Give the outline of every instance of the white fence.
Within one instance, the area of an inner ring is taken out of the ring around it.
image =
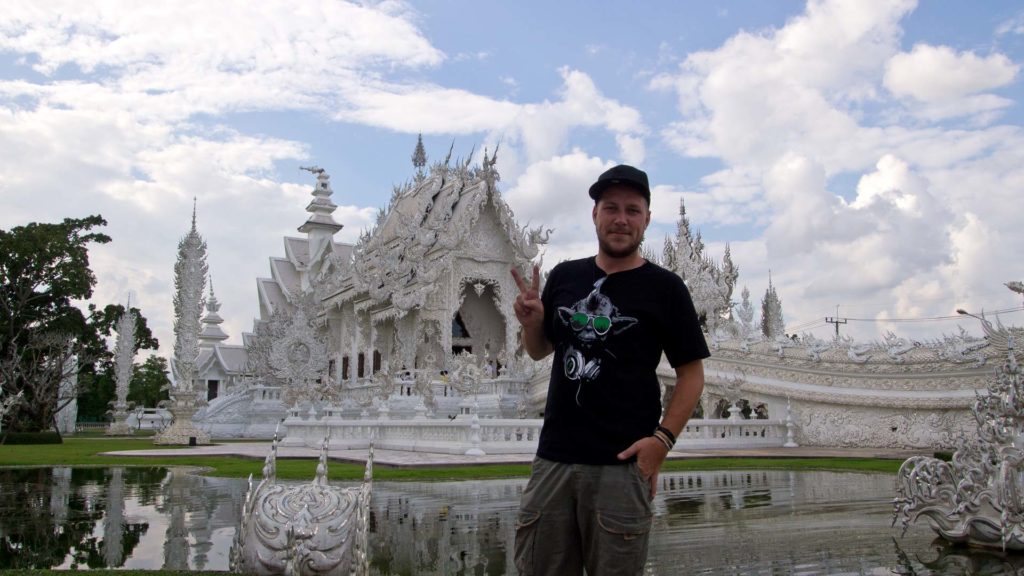
[[[329,438],[329,447],[334,450],[367,448],[372,440],[376,449],[453,454],[464,454],[474,448],[489,454],[533,454],[536,450],[542,421],[537,419],[481,419],[475,428],[472,416],[461,415],[452,420],[345,420],[330,418],[307,420],[291,416],[284,421],[287,434],[281,445],[319,447],[325,438]]]
[[[722,448],[783,447],[787,441],[787,425],[785,421],[777,420],[765,420],[693,419],[688,422],[679,436],[674,450],[681,451]]]
[[[398,420],[345,420],[338,418],[305,419],[293,416],[283,421],[287,433],[281,445],[318,447],[329,437],[329,448],[336,450],[367,448],[372,440],[376,449],[451,454],[465,454],[471,450],[478,450],[485,454],[534,454],[536,450],[542,424],[541,419],[479,419],[475,424],[472,416],[461,415],[451,420],[420,419]],[[675,451],[724,448],[783,447],[787,438],[786,422],[776,420],[710,420],[691,420],[683,430],[675,447]]]

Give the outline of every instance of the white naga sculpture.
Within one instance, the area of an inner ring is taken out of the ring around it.
[[[950,542],[1024,551],[1024,381],[1022,381],[1017,351],[1024,333],[980,318],[989,342],[1004,354],[1005,361],[996,373],[987,394],[978,394],[972,411],[977,423],[977,436],[961,441],[950,462],[923,456],[914,457],[904,462],[898,474],[894,521],[904,528],[923,516],[938,534]]]
[[[370,446],[363,482],[357,488],[342,488],[329,485],[327,477],[327,439],[323,443],[315,477],[311,483],[298,485],[279,485],[276,480],[276,459],[278,440],[276,433],[270,453],[266,458],[262,479],[254,489],[251,475],[239,527],[230,554],[231,570],[245,574],[299,576],[350,576],[367,574],[369,569],[367,540],[369,505],[372,488],[372,472],[373,450]]]

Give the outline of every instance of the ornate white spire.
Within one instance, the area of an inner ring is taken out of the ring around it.
[[[750,293],[745,285],[740,295],[742,299],[740,304],[737,308],[736,315],[740,323],[742,331],[744,336],[752,332],[753,326],[754,309],[750,301]]]
[[[127,423],[128,411],[127,395],[132,373],[136,339],[136,315],[131,309],[130,298],[126,309],[119,320],[116,327],[117,335],[114,354],[115,360],[116,398],[113,403],[113,419],[106,431],[106,435],[124,435],[131,434],[132,430]]]
[[[191,229],[179,243],[177,260],[175,264],[174,327],[175,340],[172,366],[175,377],[175,384],[170,391],[172,402],[171,411],[174,418],[172,425],[159,434],[154,442],[158,444],[186,444],[193,442],[200,444],[209,444],[209,435],[195,428],[191,420],[198,400],[193,384],[196,375],[202,312],[205,303],[203,296],[208,270],[206,261],[207,245],[197,231],[195,202],[194,204]]]
[[[203,328],[202,332],[199,337],[201,348],[209,348],[229,338],[220,326],[224,322],[223,318],[219,315],[220,304],[215,295],[214,290],[212,276],[210,280],[209,292],[206,304],[207,315],[202,318]]]
[[[342,229],[343,225],[339,224],[334,220],[332,215],[337,207],[331,200],[333,192],[330,185],[330,177],[323,168],[313,166],[309,167],[301,167],[301,169],[311,172],[317,176],[317,182],[312,194],[314,198],[305,209],[312,214],[309,218],[298,230],[306,234],[318,229],[327,229],[331,235]]]
[[[684,203],[680,199],[679,217],[675,239],[667,239],[663,255],[666,267],[680,275],[689,289],[698,315],[708,331],[713,332],[718,325],[730,316],[733,303],[731,298],[738,275],[738,269],[732,262],[730,248],[726,246],[723,262],[720,266],[704,253],[705,246],[699,230],[692,234]]]
[[[130,309],[130,301],[117,326],[117,336],[115,349],[116,396],[115,411],[128,409],[126,399],[131,378],[135,353],[136,335],[136,314]]]
[[[312,214],[309,218],[298,230],[306,234],[308,239],[308,251],[306,262],[296,262],[299,268],[308,266],[309,275],[303,275],[302,284],[303,289],[309,288],[309,277],[317,275],[333,251],[332,247],[333,235],[344,227],[333,220],[332,214],[337,207],[331,200],[333,192],[330,185],[330,177],[324,169],[314,166],[300,168],[317,175],[317,182],[312,194],[314,198],[305,209]]]
[[[170,396],[176,399],[194,396],[192,381],[195,377],[196,363],[199,352],[198,339],[200,331],[200,321],[204,304],[203,293],[208,270],[206,259],[207,245],[197,231],[196,214],[194,206],[191,228],[187,235],[179,242],[178,257],[174,268],[176,293],[173,300],[175,317],[174,326],[175,339],[174,358],[177,369],[177,384]]]

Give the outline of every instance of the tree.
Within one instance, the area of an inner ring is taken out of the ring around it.
[[[159,402],[168,399],[167,388],[169,384],[167,359],[153,354],[141,364],[136,364],[131,382],[129,386],[128,400],[137,406],[156,407]]]
[[[81,359],[86,355],[78,336],[86,331],[87,320],[81,310],[72,304],[72,300],[85,300],[91,297],[96,280],[89,266],[88,244],[110,242],[109,236],[90,230],[107,223],[100,215],[77,219],[68,218],[57,224],[35,223],[0,231],[0,383],[6,395],[23,392],[24,398],[8,415],[11,431],[39,431],[50,427],[57,412],[70,398],[58,399],[60,379],[66,376],[73,357]]]
[[[770,274],[769,275],[769,284],[762,302],[762,308],[761,329],[764,336],[770,339],[785,335],[784,324],[781,302],[773,285]]]
[[[419,134],[415,149],[411,159],[414,166],[417,170],[417,174],[422,174],[425,166],[427,162],[427,158],[424,146],[422,140],[422,134]]]
[[[48,429],[53,425],[56,414],[76,397],[76,390],[61,392],[61,383],[79,376],[79,380],[90,386],[97,380],[96,374],[104,371],[104,361],[111,356],[105,340],[124,311],[123,305],[108,305],[101,309],[90,303],[85,312],[72,302],[90,299],[97,279],[89,266],[88,249],[91,243],[110,243],[110,237],[93,229],[107,224],[99,214],[78,219],[68,218],[59,223],[34,223],[0,231],[0,383],[4,397],[22,392],[23,399],[9,411],[5,430],[34,432]],[[155,349],[157,343],[140,314],[137,322],[138,346]]]

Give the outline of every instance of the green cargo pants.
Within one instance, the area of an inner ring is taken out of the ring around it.
[[[636,464],[608,465],[563,464],[538,458],[533,461],[531,477],[523,494],[516,528],[515,563],[519,576],[581,576],[585,567],[587,576],[635,576],[643,573],[652,518],[650,486],[642,477]]]

